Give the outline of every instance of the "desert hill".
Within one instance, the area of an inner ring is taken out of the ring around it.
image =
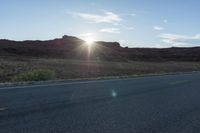
[[[184,48],[180,48],[176,47],[159,49],[157,48],[135,48],[121,47],[118,42],[100,42],[102,41],[96,42],[90,49],[86,44],[86,42],[78,38],[66,35],[61,38],[55,39],[54,40],[40,41],[39,40],[33,41],[29,40],[25,41],[19,41],[5,40],[0,40],[0,56],[20,56],[52,58],[80,59],[82,60],[89,59],[93,60],[120,61],[200,61],[200,47]]]

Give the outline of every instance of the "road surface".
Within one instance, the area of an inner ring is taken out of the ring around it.
[[[0,133],[200,133],[200,73],[190,73],[192,74],[173,75],[135,78],[116,80],[85,81],[50,85],[30,86],[11,88],[0,88]]]

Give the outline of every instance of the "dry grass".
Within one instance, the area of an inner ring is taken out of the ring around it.
[[[56,77],[59,79],[63,79],[86,78],[96,77],[109,76],[113,76],[134,75],[149,74],[158,73],[181,72],[199,71],[200,69],[200,63],[198,62],[116,62],[94,61],[83,61],[77,60],[55,59],[46,59],[42,58],[38,59],[34,58],[16,57],[0,57],[0,82],[4,82],[11,81],[13,77],[17,75],[18,74],[39,69],[46,69],[51,70],[56,72]]]

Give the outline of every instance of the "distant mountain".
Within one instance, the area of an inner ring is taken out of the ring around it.
[[[102,41],[96,42],[90,49],[86,44],[86,42],[78,38],[66,35],[61,38],[52,40],[42,41],[37,40],[35,41],[17,41],[5,40],[0,40],[0,56],[27,56],[41,58],[39,57],[48,58],[59,58],[76,59],[80,59],[84,60],[89,59],[93,60],[122,61],[200,61],[200,47],[186,48],[176,48],[178,47],[160,49],[156,48],[127,48],[121,47],[118,42],[100,42]]]

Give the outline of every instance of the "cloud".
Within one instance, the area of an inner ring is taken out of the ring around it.
[[[75,15],[83,19],[91,22],[100,23],[109,23],[117,25],[118,23],[122,21],[122,18],[118,15],[112,12],[104,12],[104,14],[102,15],[95,14],[83,13],[74,13],[71,15]]]
[[[112,33],[119,34],[120,33],[120,29],[116,28],[106,28],[98,30],[101,32]]]
[[[195,36],[190,36],[175,34],[165,33],[160,34],[159,36],[164,43],[171,44],[173,46],[195,46],[200,45],[200,34],[194,35]]]
[[[93,36],[95,34],[93,33],[84,33],[79,35],[80,37],[84,37]]]
[[[153,29],[159,31],[164,30],[164,28],[160,26],[154,26]]]

